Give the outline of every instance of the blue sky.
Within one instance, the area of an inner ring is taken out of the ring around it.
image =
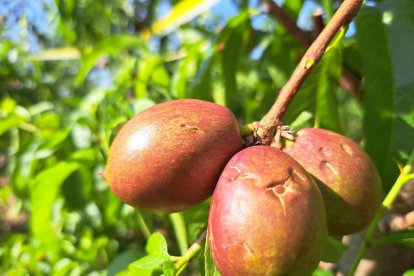
[[[52,20],[47,13],[44,12],[44,7],[46,7],[50,10],[56,10],[54,0],[0,0],[0,16],[6,18],[5,24],[7,27],[4,35],[9,39],[17,41],[23,37],[27,37],[27,30],[18,26],[23,24],[19,18],[24,17],[35,24],[37,31],[45,35],[47,35],[54,28],[51,28]],[[211,13],[219,16],[223,18],[223,26],[226,19],[235,15],[239,12],[231,0],[221,0],[211,8]],[[298,20],[298,25],[302,28],[308,30],[311,28],[310,14],[318,7],[313,0],[309,0],[305,2]],[[31,52],[40,50],[36,42],[36,37],[30,34],[30,29],[29,32],[29,43]],[[265,18],[264,16],[257,16],[253,18],[253,26],[259,29]],[[169,8],[167,5],[160,5],[158,15],[161,16],[168,12]],[[258,6],[259,0],[250,0],[250,6]],[[276,0],[277,3],[281,4],[284,0]],[[351,27],[349,33],[355,32],[352,26]]]

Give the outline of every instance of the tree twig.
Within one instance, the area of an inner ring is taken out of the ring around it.
[[[181,259],[175,263],[175,268],[177,271],[177,275],[181,274],[181,273],[185,268],[189,261],[200,251],[203,246],[203,242],[205,239],[207,234],[207,230],[204,230],[196,242],[193,243],[188,249],[185,255],[181,257]]]
[[[324,27],[324,25],[321,11],[316,12],[312,17],[314,26],[312,37],[307,33],[297,26],[296,22],[279,6],[271,0],[265,0],[263,5],[264,11],[274,17],[285,26],[288,31],[295,37],[297,41],[303,45],[303,46],[308,47],[312,44],[313,39],[317,37],[322,31]],[[348,69],[344,66],[341,78],[339,79],[339,83],[343,89],[356,98],[361,99],[361,96],[359,91],[360,85],[360,80]]]
[[[364,0],[345,0],[341,5],[332,18],[321,33],[311,45],[308,49],[288,81],[282,89],[276,101],[267,114],[262,119],[260,122],[255,124],[255,133],[256,137],[261,144],[269,145],[272,141],[277,127],[281,124],[281,120],[294,97],[296,93],[305,80],[307,76],[321,59],[328,45],[337,32],[344,26],[349,24],[358,11],[363,1]]]

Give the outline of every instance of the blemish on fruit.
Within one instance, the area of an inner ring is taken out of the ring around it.
[[[181,126],[179,127],[184,128],[191,131],[192,132],[196,132],[200,129],[198,128],[193,126],[189,126],[183,123],[179,125]]]
[[[237,242],[239,243],[235,243],[225,246],[225,247],[228,252],[231,251],[235,251],[240,252],[241,249],[245,249],[244,250],[252,261],[256,259],[255,256],[253,249],[245,242]]]
[[[325,156],[323,157],[327,156],[328,149],[325,147],[320,147],[319,149],[319,153],[323,156]]]
[[[343,150],[348,154],[351,156],[353,156],[354,153],[350,146],[341,143],[340,145]]]

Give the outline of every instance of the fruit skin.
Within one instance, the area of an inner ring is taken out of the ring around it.
[[[213,258],[222,276],[245,275],[297,275],[302,276],[311,275],[318,265],[327,235],[326,214],[322,196],[317,186],[301,165],[281,150],[267,146],[252,146],[241,151],[234,156],[225,167],[214,192],[210,209],[208,225],[208,238]]]
[[[300,163],[316,180],[323,195],[327,209],[329,235],[344,235],[358,232],[368,225],[373,218],[377,209],[380,205],[382,196],[380,179],[374,165],[366,153],[354,142],[348,138],[339,134],[324,129],[306,128],[297,132],[297,136],[292,144],[288,144],[284,151]]]
[[[108,161],[105,171],[105,177],[113,192],[123,201],[137,208],[163,212],[176,212],[181,211],[199,203],[211,195],[222,170],[230,157],[242,148],[238,124],[233,114],[225,107],[212,103],[199,100],[186,99],[167,102],[156,105],[138,114],[125,124],[114,139],[109,152]]]

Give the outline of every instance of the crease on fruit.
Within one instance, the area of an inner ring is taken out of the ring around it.
[[[273,194],[274,194],[279,201],[281,206],[282,206],[283,215],[286,216],[286,208],[284,199],[282,194],[276,193],[278,192],[274,190],[276,189],[272,189]]]
[[[233,166],[231,165],[229,166],[231,169],[235,169],[237,172],[238,173],[242,172],[241,171],[237,166]]]
[[[252,261],[254,266],[259,265],[261,264],[259,263],[257,263],[257,258],[255,255],[253,248],[247,243],[243,241],[241,242],[237,242],[237,243],[225,246],[225,250],[228,251],[229,251],[233,248],[237,249],[236,250],[236,251],[240,251],[240,249],[243,249],[246,253],[247,257]]]
[[[321,169],[325,168],[325,167],[329,169],[335,176],[339,176],[339,174],[334,167],[333,167],[331,163],[326,160],[321,160],[319,165]]]
[[[244,174],[239,177],[236,178],[238,179],[257,179],[257,176],[255,174],[251,173],[246,173]]]
[[[267,191],[271,191],[274,196],[279,200],[280,204],[282,207],[283,214],[285,217],[286,213],[286,208],[284,198],[283,196],[287,193],[291,191],[290,185],[285,185],[288,184],[288,181],[294,181],[293,176],[293,175],[297,175],[297,174],[293,168],[289,167],[288,170],[289,175],[288,175],[286,179],[280,182],[274,182],[270,184],[265,188]]]
[[[293,167],[290,172],[291,178],[293,181],[297,181],[295,180],[300,179],[301,183],[305,183],[306,181],[306,177],[303,175],[297,173],[295,169],[294,171]]]

